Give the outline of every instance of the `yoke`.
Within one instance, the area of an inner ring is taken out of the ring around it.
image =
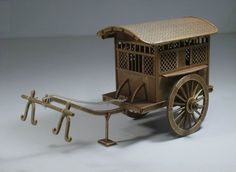
[[[100,110],[95,110],[81,105],[81,103],[90,103],[88,102],[84,102],[78,101],[63,97],[55,95],[46,95],[40,100],[39,98],[35,97],[35,90],[31,90],[30,96],[24,95],[20,96],[24,99],[28,100],[27,104],[26,105],[25,111],[23,115],[21,115],[21,120],[23,121],[27,120],[28,112],[31,105],[31,122],[32,126],[37,124],[37,120],[35,120],[35,115],[36,105],[34,104],[38,104],[56,111],[61,113],[61,116],[56,127],[52,129],[53,134],[58,135],[60,131],[64,119],[66,119],[66,125],[64,138],[66,142],[71,142],[72,138],[72,137],[69,136],[70,126],[70,121],[72,116],[73,118],[75,114],[71,111],[71,108],[73,108],[86,112],[93,115],[104,116],[105,118],[105,138],[98,140],[99,143],[105,146],[109,146],[114,145],[117,143],[109,138],[109,120],[111,115],[114,114],[119,113],[123,111],[122,105],[121,103],[126,100],[115,99],[105,102],[106,103],[115,102],[121,105],[117,107],[112,109]],[[61,108],[57,106],[52,104],[52,102],[58,103],[65,106],[64,108]]]

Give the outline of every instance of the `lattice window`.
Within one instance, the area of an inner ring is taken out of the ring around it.
[[[201,64],[206,62],[207,58],[207,47],[205,46],[200,46],[198,47],[194,47],[192,50],[192,64]]]
[[[119,68],[124,69],[128,69],[128,53],[124,52],[119,52],[119,59],[118,57],[119,61]]]
[[[162,45],[159,45],[157,48],[159,52],[170,50],[176,49],[184,47],[189,47],[197,45],[202,45],[208,43],[209,43],[210,39],[209,41],[209,36],[203,36],[201,37],[197,37],[183,40],[177,41]]]
[[[169,52],[165,52],[161,53],[160,58],[160,71],[163,72],[172,71],[176,69],[177,67],[177,52],[175,51],[167,51]]]
[[[142,70],[142,55],[132,54],[134,53],[129,53],[129,70],[135,71],[136,72],[140,72],[141,74]]]
[[[191,60],[190,57],[191,53],[190,52],[190,48],[189,47],[185,49],[185,65],[190,65]]]
[[[154,75],[154,64],[155,50],[153,46],[145,45],[147,44],[133,42],[127,41],[117,41],[116,43],[116,47],[118,62],[118,68],[136,72],[141,73],[147,75]]]
[[[144,56],[144,74],[151,75],[155,74],[154,73],[154,59],[153,58],[148,56]]]

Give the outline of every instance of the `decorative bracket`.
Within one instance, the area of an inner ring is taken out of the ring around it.
[[[124,87],[126,85],[128,85],[129,97],[131,94],[131,90],[129,82],[129,79],[127,79],[123,81],[117,90],[115,96],[116,100],[119,96],[121,91]]]
[[[34,102],[35,96],[35,90],[32,90],[29,97],[28,96],[28,101],[26,105],[25,111],[23,115],[21,115],[21,119],[22,121],[26,121],[27,118],[30,105],[31,105],[31,123],[32,125],[36,125],[37,124],[37,120],[35,120],[35,100]]]
[[[131,97],[131,98],[130,102],[133,103],[137,94],[138,94],[139,91],[140,93],[141,88],[142,90],[142,87],[145,95],[146,100],[148,100],[148,96],[146,88],[145,83],[143,83],[139,85],[135,90]]]

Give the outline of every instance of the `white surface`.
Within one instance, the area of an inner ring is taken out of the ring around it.
[[[104,137],[104,118],[96,117],[78,111],[72,121],[71,129],[72,143],[65,143],[63,138],[64,134],[64,123],[60,135],[54,136],[51,131],[59,119],[59,114],[38,106],[36,116],[38,123],[37,127],[31,126],[28,118],[26,122],[20,121],[20,114],[24,111],[25,103],[19,96],[23,93],[28,93],[32,87],[38,89],[38,97],[46,93],[56,93],[67,97],[76,98],[88,101],[95,101],[100,99],[102,94],[115,89],[113,48],[112,40],[103,41],[92,37],[45,39],[0,40],[0,75],[1,81],[0,88],[1,94],[0,109],[0,172],[7,172],[78,171],[124,172],[129,171],[151,172],[155,171],[208,172],[236,171],[236,117],[235,110],[236,104],[235,99],[236,49],[235,45],[236,34],[215,35],[212,40],[211,63],[211,82],[216,90],[210,96],[210,104],[207,116],[200,131],[187,137],[177,138],[172,135],[165,114],[165,108],[152,113],[143,120],[133,120],[121,114],[114,115],[111,119],[111,138],[119,142],[117,146],[106,148],[96,143],[97,139]]]
[[[235,0],[177,0],[150,0],[146,1],[142,0],[99,0],[99,3],[95,0],[0,0],[0,14],[5,11],[3,18],[5,20],[1,20],[2,16],[0,16],[0,32],[2,27],[4,27],[4,32],[0,33],[0,38],[30,37],[63,36],[95,35],[97,31],[105,26],[127,24],[149,21],[187,16],[195,16],[204,17],[212,22],[219,27],[220,32],[236,32],[236,20],[235,16],[236,2]],[[9,27],[6,27],[6,22],[9,22]],[[7,3],[9,7],[5,8]]]

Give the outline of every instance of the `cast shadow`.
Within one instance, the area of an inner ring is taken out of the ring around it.
[[[117,141],[119,147],[129,146],[133,144],[137,143],[141,141],[147,140],[153,142],[162,142],[169,141],[180,138],[180,136],[177,136],[172,130],[169,124],[168,119],[166,113],[166,109],[162,109],[157,111],[156,111],[149,114],[144,118],[142,119],[134,120],[136,123],[138,120],[138,124],[137,124],[139,127],[147,129],[149,131],[148,134],[143,134],[139,136],[134,137],[129,139],[121,140]]]
[[[50,153],[59,152],[64,154],[68,154],[76,151],[97,145],[97,142],[92,138],[99,138],[100,133],[104,134],[103,133],[103,119],[101,118],[88,121],[90,123],[88,126],[87,122],[81,123],[76,116],[73,120],[81,126],[81,130],[89,132],[90,138],[88,139],[86,138],[88,134],[84,133],[80,133],[80,138],[85,138],[87,139],[79,140],[77,139],[68,144],[69,143],[64,143],[62,136],[60,136],[61,141],[52,143],[50,140],[52,139],[51,135],[44,134],[49,131],[47,130],[55,126],[58,120],[58,116],[56,114],[52,116],[51,112],[45,112],[41,114],[43,115],[36,118],[40,121],[44,121],[39,125],[42,125],[40,129],[32,131],[29,129],[24,127],[24,130],[21,131],[23,132],[18,134],[24,137],[28,137],[29,138],[37,134],[37,139],[44,138],[45,144],[49,150],[41,154],[47,153],[45,154]],[[120,131],[117,131],[117,135],[121,137],[126,132],[134,132],[135,137],[133,137],[126,139],[116,141],[118,143],[117,147],[122,147],[129,146],[136,143],[140,143],[141,141],[162,142],[173,140],[179,138],[179,137],[175,135],[169,125],[168,120],[166,114],[166,110],[164,107],[163,109],[159,109],[155,111],[148,114],[145,118],[137,120],[133,120],[127,117],[128,122],[125,124],[126,128],[120,128]],[[71,129],[71,133],[77,133],[76,129],[73,126]],[[60,135],[63,135],[64,131],[63,127],[62,130]],[[99,126],[95,123],[99,122],[97,120],[101,121]],[[116,121],[118,122],[114,125],[119,125],[120,121]],[[87,120],[84,116],[81,120]],[[93,127],[92,131],[90,126],[94,126]],[[88,115],[83,114],[87,117]],[[34,140],[28,140],[31,141],[36,141]],[[74,134],[74,139],[76,136]]]

